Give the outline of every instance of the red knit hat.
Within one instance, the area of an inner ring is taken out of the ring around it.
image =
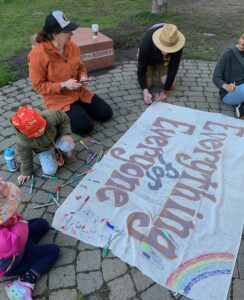
[[[16,128],[22,133],[28,137],[33,138],[31,137],[37,136],[41,133],[46,126],[46,120],[35,110],[32,107],[28,106],[20,106],[17,111],[11,118],[12,123],[14,126]]]

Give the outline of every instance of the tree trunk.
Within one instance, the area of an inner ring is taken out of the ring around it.
[[[168,8],[168,0],[153,0],[152,3],[152,13],[166,13]]]

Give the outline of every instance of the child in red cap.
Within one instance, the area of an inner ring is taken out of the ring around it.
[[[59,110],[52,111],[46,110],[40,113],[31,107],[29,106],[20,106],[15,114],[10,118],[17,138],[17,150],[19,158],[21,174],[18,178],[19,184],[22,184],[30,179],[33,173],[33,151],[38,154],[42,168],[44,174],[53,175],[56,173],[58,166],[64,164],[63,157],[68,161],[73,163],[74,159],[72,151],[74,148],[74,141],[70,134],[71,134],[71,130],[69,118],[66,114]]]
[[[11,300],[31,300],[34,287],[34,285],[39,277],[47,272],[49,268],[53,265],[58,258],[60,250],[58,246],[54,244],[38,244],[39,240],[47,233],[50,228],[49,224],[45,219],[39,218],[32,219],[27,221],[23,219],[22,215],[17,212],[21,199],[21,192],[19,188],[11,182],[7,182],[2,178],[0,178],[0,263],[0,278],[4,276],[19,276],[19,279],[9,283],[5,287],[7,295]]]

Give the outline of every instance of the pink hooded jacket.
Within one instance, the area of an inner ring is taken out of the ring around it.
[[[8,258],[14,255],[18,256],[22,251],[24,248],[27,241],[29,231],[28,228],[28,222],[24,220],[20,220],[16,222],[18,223],[13,223],[8,220],[0,226],[0,259],[4,258]]]

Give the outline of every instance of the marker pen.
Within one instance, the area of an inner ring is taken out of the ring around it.
[[[163,269],[163,266],[161,265],[153,259],[150,255],[145,252],[142,252],[145,258],[146,258],[153,263],[155,264],[153,265],[155,265],[161,269]]]
[[[50,199],[55,202],[56,205],[60,207],[60,204],[59,203],[53,194],[50,193],[49,196],[50,194]]]

